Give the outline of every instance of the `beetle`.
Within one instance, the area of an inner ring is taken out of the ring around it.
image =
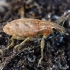
[[[6,48],[11,48],[9,47],[13,46],[14,42],[14,39],[20,40],[24,40],[24,41],[14,47],[14,49],[18,49],[19,50],[21,46],[25,44],[25,42],[32,39],[33,38],[38,38],[41,34],[43,36],[41,40],[41,58],[39,60],[38,65],[41,64],[42,58],[43,60],[43,55],[44,43],[45,41],[43,40],[49,36],[49,35],[53,33],[53,28],[57,30],[62,33],[66,33],[64,32],[66,31],[64,27],[61,26],[50,21],[45,21],[37,19],[25,18],[20,18],[22,19],[17,19],[10,22],[4,26],[3,31],[9,35],[13,36],[12,37],[11,40],[12,40],[11,44]]]

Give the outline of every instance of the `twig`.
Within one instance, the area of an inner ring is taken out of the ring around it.
[[[25,13],[24,10],[24,6],[23,5],[18,9],[18,13],[19,13],[21,18],[23,18]]]

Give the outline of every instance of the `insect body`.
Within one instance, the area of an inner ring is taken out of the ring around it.
[[[10,48],[14,43],[13,39],[19,39],[17,40],[21,39],[25,39],[24,38],[26,39],[18,45],[17,45],[13,48],[16,49],[18,48],[19,50],[20,46],[21,46],[27,41],[31,39],[32,38],[36,38],[40,36],[41,35],[43,35],[41,42],[41,58],[39,60],[38,65],[41,64],[41,60],[43,59],[43,55],[44,43],[44,38],[45,38],[49,35],[53,33],[53,28],[57,30],[62,33],[65,33],[65,28],[57,24],[53,23],[49,21],[44,21],[36,19],[32,19],[25,18],[21,19],[14,20],[10,22],[6,25],[5,25],[3,29],[5,33],[6,33],[12,36],[11,41],[12,39],[12,42],[8,48]]]
[[[61,26],[56,24],[49,21],[44,21],[36,19],[28,19],[24,18],[26,19],[20,19],[14,20],[10,22],[6,25],[4,26],[3,31],[8,34],[14,36],[16,36],[25,37],[23,38],[28,37],[33,37],[45,34],[46,36],[52,33],[53,32],[53,28],[58,30],[59,31],[63,33],[64,31],[65,33],[65,29]]]

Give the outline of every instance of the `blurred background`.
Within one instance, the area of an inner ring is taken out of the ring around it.
[[[3,21],[7,20],[11,20],[16,18],[25,17],[33,18],[44,19],[50,19],[48,18],[56,20],[57,19],[62,15],[65,11],[70,10],[70,0],[0,0],[0,21],[5,20]],[[22,17],[21,15],[22,13]]]

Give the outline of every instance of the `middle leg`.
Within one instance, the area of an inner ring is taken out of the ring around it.
[[[31,38],[27,37],[24,41],[19,44],[15,46],[14,45],[14,50],[19,51],[22,46],[23,44],[24,46],[25,42],[26,42]]]

